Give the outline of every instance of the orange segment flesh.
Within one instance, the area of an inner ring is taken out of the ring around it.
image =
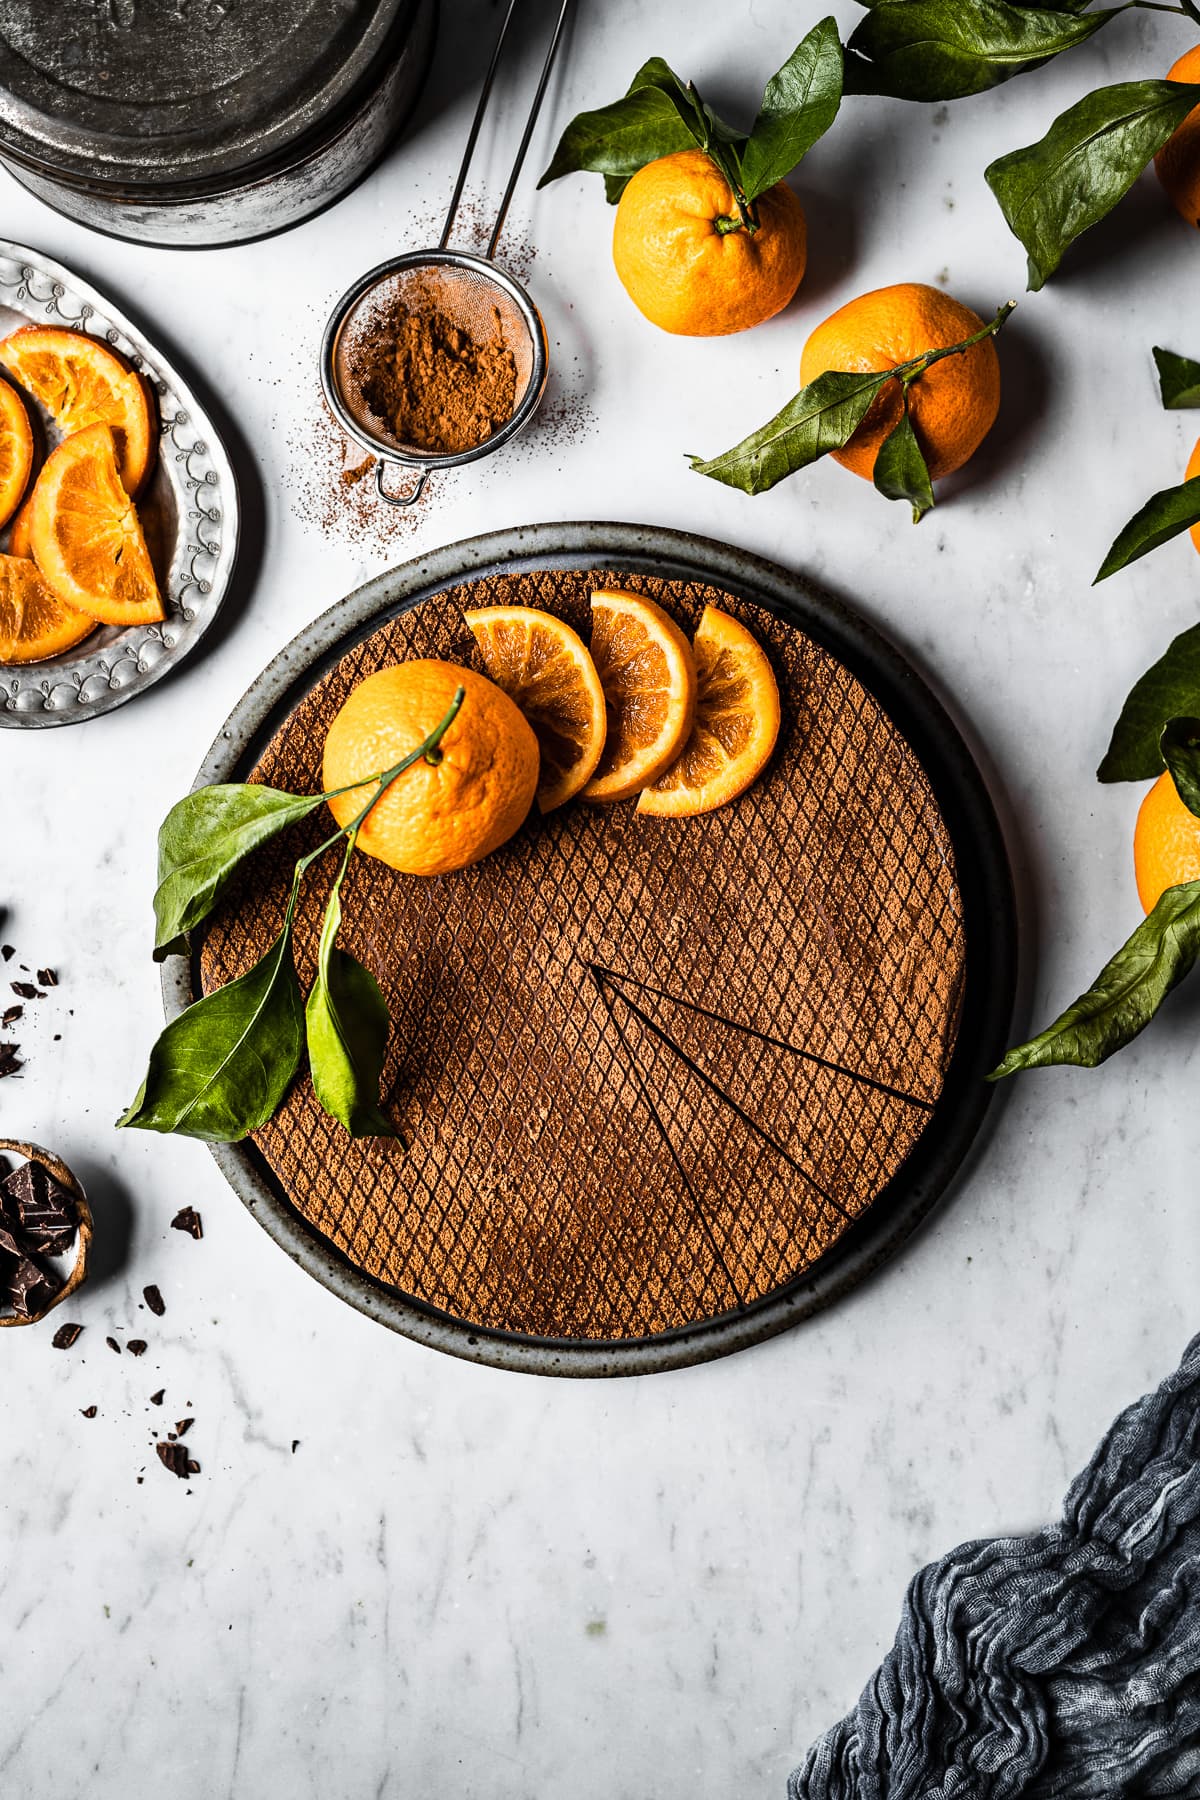
[[[606,733],[605,696],[592,658],[576,632],[565,621],[536,609],[512,605],[472,610],[464,615],[490,678],[510,696],[533,729],[541,751],[537,802],[542,813],[549,813],[579,792],[592,776],[602,754]]]
[[[65,607],[42,578],[33,563],[15,556],[0,555],[0,664],[21,664],[40,661],[72,647],[97,627],[94,618]]]
[[[136,494],[145,479],[153,454],[155,435],[153,412],[146,383],[108,347],[84,333],[53,327],[27,326],[0,342],[0,362],[15,381],[47,409],[67,435],[96,424],[109,425],[115,436],[122,481],[130,494]]]
[[[34,446],[32,429],[28,414],[20,395],[7,383],[0,380],[0,527],[7,523],[20,504],[29,480],[33,462]]]
[[[32,506],[32,493],[14,513],[9,528],[8,554],[14,557],[31,558],[32,554],[30,538],[30,522]]]
[[[607,712],[606,741],[595,774],[582,791],[585,800],[616,801],[629,798],[656,779],[674,761],[690,732],[695,709],[696,677],[689,644],[677,624],[654,601],[624,591],[608,590],[592,594],[591,653],[604,694]]]
[[[681,754],[658,780],[641,793],[637,811],[653,815],[683,817],[708,812],[741,795],[759,775],[773,752],[780,726],[780,704],[777,684],[768,659],[750,632],[738,620],[708,605],[692,643],[698,686],[695,722]]]
[[[30,537],[34,560],[63,603],[109,624],[128,625],[162,620],[164,611],[137,512],[119,478],[112,432],[104,425],[93,425],[65,439],[47,459],[33,491],[30,521]]]

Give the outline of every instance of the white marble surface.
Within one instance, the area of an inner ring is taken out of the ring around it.
[[[1197,421],[1159,410],[1148,351],[1157,341],[1197,356],[1196,243],[1147,180],[1044,294],[1026,297],[1003,338],[1004,412],[988,444],[922,527],[831,463],[752,501],[689,474],[681,452],[720,449],[783,402],[808,328],[848,297],[895,279],[939,280],[983,313],[1023,287],[1023,257],[984,187],[982,167],[1100,80],[1163,72],[1189,39],[1182,22],[1143,12],[1041,74],[946,111],[853,100],[796,180],[810,215],[811,273],[790,312],[753,334],[711,342],[667,339],[635,315],[610,269],[607,213],[594,177],[520,195],[513,223],[553,340],[555,399],[570,398],[577,428],[537,430],[483,472],[440,481],[409,535],[389,547],[320,532],[293,508],[316,398],[316,344],[328,304],[358,270],[430,230],[469,116],[444,35],[437,83],[406,146],[337,209],[272,243],[188,256],[89,236],[0,176],[0,228],[92,276],[200,369],[235,418],[262,476],[246,507],[259,575],[212,651],[140,702],[82,728],[0,735],[4,927],[25,962],[56,965],[62,986],[36,1010],[24,1078],[0,1087],[0,1129],[56,1145],[92,1185],[117,1253],[73,1310],[88,1328],[72,1354],[51,1352],[46,1329],[4,1334],[0,1790],[115,1800],[166,1790],[177,1800],[379,1794],[389,1800],[687,1800],[778,1795],[806,1743],[852,1701],[891,1638],[904,1585],[920,1563],[965,1537],[1041,1523],[1115,1411],[1172,1367],[1196,1324],[1196,991],[1182,994],[1149,1034],[1101,1072],[1032,1075],[1001,1097],[969,1174],[903,1257],[833,1313],[761,1348],[700,1370],[628,1382],[559,1383],[467,1367],[384,1332],[343,1306],[278,1253],[196,1144],[112,1131],[162,1016],[148,945],[155,828],[251,677],[304,622],[388,562],[471,533],[528,520],[607,517],[694,528],[804,569],[856,604],[916,658],[961,718],[995,780],[1022,886],[1027,1007],[1039,1016],[1073,994],[1138,917],[1128,846],[1138,794],[1091,779],[1128,683],[1194,615],[1200,564],[1184,539],[1093,592],[1088,581],[1116,528],[1150,490],[1179,479]],[[750,9],[586,0],[530,166],[543,166],[557,121],[618,91],[645,54],[662,52],[740,114],[819,8],[761,3]],[[149,1392],[164,1384],[169,1418],[190,1414],[201,1473],[189,1494],[149,1457]],[[485,132],[476,199],[498,195],[507,132]],[[166,1225],[184,1201],[204,1214],[201,1245]],[[107,1331],[151,1339],[141,1362],[104,1348]],[[168,1303],[161,1323],[137,1306],[150,1280]]]

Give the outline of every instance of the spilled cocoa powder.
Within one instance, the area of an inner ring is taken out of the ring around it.
[[[413,307],[397,298],[372,321],[372,329],[355,345],[350,360],[351,372],[363,400],[397,443],[434,454],[457,453],[477,448],[511,418],[517,402],[517,369],[514,355],[505,341],[499,309],[491,309],[491,335],[476,337],[430,301]]]

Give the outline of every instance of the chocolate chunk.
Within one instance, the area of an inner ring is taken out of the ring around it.
[[[166,1441],[157,1441],[155,1447],[156,1453],[164,1468],[181,1479],[185,1479],[189,1472],[190,1459],[186,1450],[181,1444]]]
[[[7,943],[0,947],[0,957],[2,957],[4,962],[8,962],[15,953],[14,947]]]
[[[5,1009],[0,1022],[6,1026],[12,1024],[23,1016],[24,1008],[20,1005],[12,1005]]]
[[[61,1254],[70,1248],[74,1240],[77,1223],[77,1210],[73,1196],[41,1162],[27,1161],[0,1181],[0,1208],[16,1217],[29,1251],[42,1254]]]
[[[200,1240],[203,1235],[201,1216],[190,1206],[184,1206],[171,1221],[172,1228],[187,1232],[196,1240]]]
[[[75,1323],[64,1323],[58,1328],[52,1339],[52,1347],[62,1350],[71,1349],[83,1331],[82,1325]]]
[[[5,1043],[0,1046],[0,1078],[16,1075],[24,1065],[18,1054],[20,1045]]]
[[[32,983],[20,981],[10,983],[12,991],[17,994],[20,999],[30,1000],[45,997]]]
[[[302,1440],[292,1440],[291,1447],[291,1453],[294,1455]]]
[[[148,1346],[146,1340],[134,1339],[128,1342],[126,1346],[127,1352],[137,1357],[139,1357],[144,1354]]]
[[[55,971],[47,967],[36,971],[36,979],[39,985],[45,988],[52,988],[58,986],[58,979]]]
[[[165,1303],[157,1286],[151,1283],[142,1290],[146,1304],[154,1315],[160,1317],[165,1314]]]
[[[165,1392],[165,1388],[159,1390],[150,1396],[151,1403],[155,1405],[162,1405],[164,1400]]]
[[[201,1466],[197,1460],[193,1459],[188,1459],[187,1471],[189,1475],[194,1475],[201,1472]]]
[[[41,1314],[62,1289],[64,1282],[55,1272],[40,1267],[31,1257],[21,1256],[6,1277],[6,1284],[14,1312],[22,1317],[31,1319]]]
[[[121,1347],[115,1338],[111,1336],[107,1336],[105,1340],[108,1347],[116,1353],[121,1354]]]
[[[194,1422],[193,1418],[189,1417],[176,1421],[175,1430],[178,1437],[182,1438]]]
[[[97,1415],[98,1408],[94,1404],[84,1409],[80,1409],[83,1417],[90,1419],[94,1419]]]

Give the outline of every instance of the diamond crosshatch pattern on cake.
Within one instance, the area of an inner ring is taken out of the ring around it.
[[[368,1275],[477,1329],[579,1341],[647,1338],[721,1316],[764,1298],[808,1271],[897,1174],[929,1122],[954,1047],[966,956],[951,838],[918,759],[874,699],[835,657],[777,616],[705,584],[596,570],[499,575],[464,582],[399,614],[345,654],[294,710],[257,765],[254,778],[299,791],[318,789],[324,732],[353,685],[379,666],[411,657],[439,656],[478,666],[464,609],[513,602],[560,613],[587,637],[592,589],[619,585],[655,597],[690,632],[709,601],[740,617],[768,651],[780,685],[784,725],[772,765],[741,800],[697,820],[638,818],[631,804],[606,809],[571,802],[474,868],[431,882],[355,857],[343,891],[345,943],[379,978],[394,1019],[383,1096],[405,1142],[354,1142],[318,1108],[305,1077],[254,1142],[303,1218]],[[279,929],[294,858],[328,832],[320,814],[263,850],[206,933],[201,962],[206,990],[245,972]],[[330,866],[314,870],[296,925],[301,983],[310,982]]]

